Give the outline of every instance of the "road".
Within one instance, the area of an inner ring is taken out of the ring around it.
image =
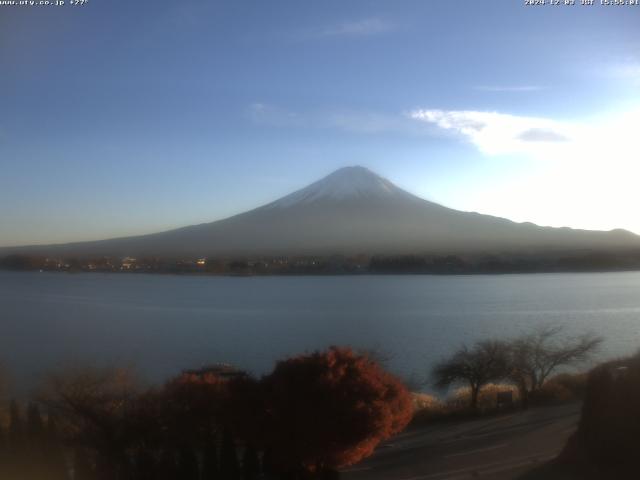
[[[407,431],[380,447],[372,457],[361,463],[342,472],[342,478],[349,480],[458,480],[474,478],[500,480],[514,479],[556,456],[561,450],[569,436],[576,430],[580,409],[580,403],[555,407],[541,407],[489,418],[455,423],[444,423]]]

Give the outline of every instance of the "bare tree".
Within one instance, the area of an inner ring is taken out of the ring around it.
[[[467,384],[471,391],[470,408],[477,409],[478,396],[482,387],[488,383],[505,377],[508,371],[507,366],[508,352],[504,343],[499,341],[492,340],[478,342],[469,348],[465,345],[456,352],[449,358],[437,364],[432,371],[435,385],[439,388],[445,388],[455,384]]]
[[[89,448],[95,452],[100,463],[98,467],[113,478],[117,478],[116,472],[125,464],[124,453],[129,439],[126,431],[127,419],[139,392],[139,385],[137,377],[131,369],[101,368],[84,367],[70,369],[51,375],[39,396],[42,403],[63,422],[61,426],[70,440]]]
[[[571,339],[562,336],[563,328],[559,326],[547,326],[538,327],[532,332],[515,338],[508,342],[509,362],[509,378],[518,386],[523,406],[527,406],[530,394],[540,390],[545,382],[554,371],[561,367],[566,366],[578,365],[588,359],[598,348],[602,342],[602,338],[591,333],[586,333]]]

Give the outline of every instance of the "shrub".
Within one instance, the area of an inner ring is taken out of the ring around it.
[[[549,381],[543,385],[540,389],[531,394],[531,400],[534,404],[541,405],[545,405],[568,402],[574,399],[572,392],[562,384]]]
[[[386,372],[366,355],[360,355],[347,348],[333,347],[326,351],[295,357],[279,362],[273,372],[261,381],[262,397],[264,401],[266,444],[276,462],[283,468],[293,472],[332,469],[356,463],[371,454],[381,441],[403,430],[413,415],[411,395],[398,379]]]
[[[498,393],[505,392],[512,392],[514,404],[519,401],[519,391],[514,385],[506,384],[497,384],[491,383],[484,386],[480,391],[478,395],[478,409],[483,412],[489,411],[497,409],[497,399]],[[448,409],[452,411],[458,410],[459,411],[466,410],[469,404],[469,400],[471,396],[471,389],[467,387],[456,389],[453,393],[447,400]]]
[[[446,406],[440,399],[432,395],[421,393],[411,393],[412,397],[414,413],[412,422],[416,424],[426,422],[443,416],[447,413]]]
[[[433,395],[422,393],[417,393],[415,392],[411,394],[414,408],[414,412],[418,412],[424,410],[434,411],[443,409],[443,405],[439,398]]]
[[[550,382],[562,385],[568,390],[569,390],[575,399],[579,399],[583,398],[586,390],[587,380],[588,376],[587,373],[576,373],[572,374],[568,373],[563,373],[553,377],[548,381]]]
[[[587,375],[583,373],[577,374],[563,373],[553,377],[543,384],[541,388],[533,394],[532,401],[538,404],[548,404],[569,402],[583,399],[586,388],[586,383]]]

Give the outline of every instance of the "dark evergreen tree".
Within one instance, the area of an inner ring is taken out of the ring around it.
[[[179,480],[176,461],[175,455],[173,451],[165,449],[161,452],[160,457],[158,463],[158,471],[157,480]]]
[[[0,478],[6,478],[9,476],[8,467],[9,454],[7,450],[8,446],[6,434],[0,423]]]
[[[9,430],[7,439],[8,441],[8,449],[7,447],[8,459],[7,466],[11,475],[18,476],[24,476],[26,472],[27,457],[26,453],[25,436],[25,430],[24,421],[18,403],[12,399],[10,406]]]
[[[48,413],[45,434],[45,444],[44,451],[45,461],[47,468],[48,476],[48,480],[67,480],[67,469],[62,442],[59,436],[56,420],[54,414]]]
[[[81,448],[77,448],[74,450],[73,465],[73,480],[95,480],[96,476],[91,462],[88,455],[87,451]]]
[[[27,409],[27,414],[25,430],[25,475],[30,476],[29,478],[47,478],[48,474],[45,456],[45,429],[39,408],[36,403],[29,403]]]
[[[13,453],[23,450],[24,446],[24,422],[22,418],[19,405],[15,400],[12,400],[10,406],[9,434],[8,437],[9,446]]]
[[[240,471],[238,463],[238,458],[235,443],[231,432],[228,428],[224,428],[220,456],[220,476],[221,480],[240,480]]]
[[[118,480],[137,480],[137,457],[133,458],[129,458],[128,456],[123,456],[118,463],[117,467],[108,473],[104,470],[101,480],[109,480],[113,479]]]
[[[326,468],[321,470],[319,475],[322,480],[339,480],[340,476],[340,475],[339,471],[330,468]]]
[[[29,447],[30,453],[40,456],[43,452],[45,443],[45,428],[38,405],[34,403],[29,403],[27,410],[26,439]]]
[[[149,450],[145,449],[139,449],[136,455],[135,462],[135,480],[156,480],[155,459]]]
[[[260,464],[257,449],[252,445],[250,444],[246,446],[243,454],[242,465],[242,472],[243,480],[255,480],[259,478],[260,474]]]
[[[106,449],[99,449],[95,457],[94,477],[98,480],[114,480],[127,479],[127,475],[130,470],[130,466],[128,463],[127,458]]]
[[[199,480],[199,469],[198,460],[195,451],[190,446],[183,446],[178,453],[177,471],[179,480]]]
[[[263,476],[268,479],[272,479],[277,477],[278,473],[278,469],[274,463],[271,449],[265,449],[262,456],[262,461],[261,463]]]
[[[262,460],[261,464],[262,468],[262,475],[268,479],[283,478],[283,468],[277,464],[274,458],[273,452],[270,448],[266,448],[262,453]]]
[[[212,434],[205,443],[203,451],[202,474],[202,480],[214,480],[219,478],[219,470],[217,448],[217,443],[215,438]]]

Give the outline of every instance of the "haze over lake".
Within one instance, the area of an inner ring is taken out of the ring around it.
[[[248,278],[127,274],[77,274],[0,272],[0,313],[2,320],[0,359],[20,387],[31,387],[45,371],[72,363],[135,364],[148,380],[159,381],[184,369],[216,362],[229,362],[258,374],[270,370],[274,361],[288,355],[336,344],[367,348],[379,348],[393,355],[390,368],[399,374],[423,376],[436,359],[449,353],[463,342],[494,336],[514,335],[538,324],[558,323],[566,326],[567,333],[581,333],[589,329],[606,337],[600,358],[632,353],[640,347],[640,272],[579,274],[540,274],[536,275],[257,277]]]

